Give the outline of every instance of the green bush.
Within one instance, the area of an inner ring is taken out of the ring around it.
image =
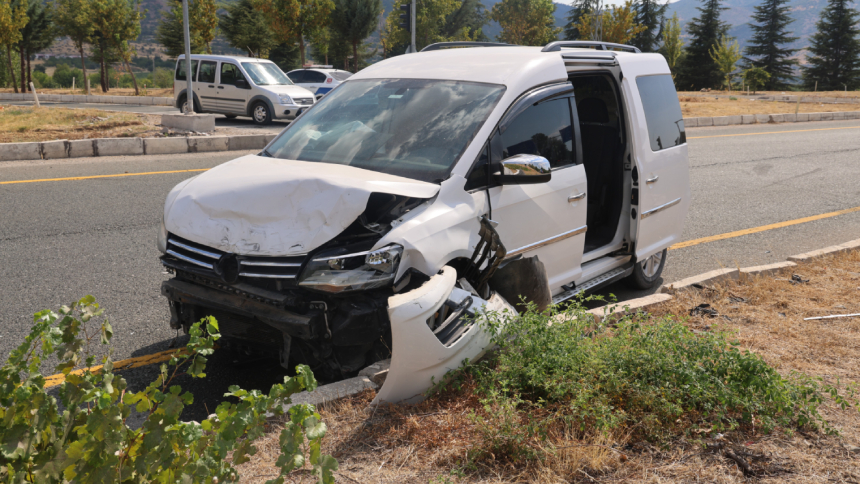
[[[522,437],[540,435],[543,430],[557,424],[573,430],[605,432],[624,427],[639,437],[658,441],[699,428],[723,431],[754,423],[757,428],[767,432],[775,428],[821,427],[832,430],[819,412],[819,405],[826,393],[844,408],[856,405],[852,386],[848,388],[848,397],[839,394],[834,387],[798,373],[783,377],[755,353],[740,350],[727,333],[717,331],[698,334],[673,319],[634,319],[626,316],[610,325],[596,324],[580,303],[573,303],[564,311],[554,307],[541,314],[532,308],[504,325],[507,314],[491,314],[485,322],[496,335],[493,340],[499,347],[497,358],[460,370],[474,377],[488,417],[476,417],[479,424],[490,422],[516,422],[507,426],[492,424],[486,440],[499,451],[498,441],[511,448],[504,454],[524,454]],[[511,401],[521,413],[516,421],[509,414]],[[536,423],[534,415],[544,416]]]
[[[39,71],[32,72],[32,77],[34,84],[37,88],[44,88],[48,89],[56,87],[52,77],[43,72]]]
[[[256,452],[253,441],[263,434],[267,412],[280,416],[291,395],[304,389],[311,391],[318,385],[308,366],[297,366],[297,375],[273,386],[268,395],[232,386],[225,396],[234,398],[218,405],[215,415],[199,423],[179,420],[184,407],[192,402],[193,396],[172,383],[182,372],[194,378],[205,378],[206,355],[210,355],[219,336],[217,322],[211,316],[192,326],[188,345],[161,367],[159,377],[140,392],[128,392],[126,380],[114,373],[110,353],[101,359],[102,368],[92,368],[97,359],[90,354],[89,342],[98,337],[103,345],[109,344],[113,330],[91,295],[62,308],[57,313],[47,310],[35,314],[33,330],[21,345],[13,351],[0,371],[0,482],[64,483],[210,483],[238,481],[238,474],[234,467]],[[332,483],[337,461],[319,452],[327,428],[311,405],[294,405],[288,412],[290,418],[280,436],[282,455],[277,463],[281,475],[268,482],[280,484],[288,472],[309,462],[320,483]],[[45,377],[39,372],[46,359],[52,357],[59,362],[54,370],[66,376],[58,391],[59,401],[45,390]],[[133,408],[147,416],[139,429],[130,429],[125,423]]]
[[[153,81],[155,85],[154,87],[161,88],[173,88],[174,76],[173,70],[165,69],[161,68],[157,68],[153,74]]]
[[[56,68],[53,75],[53,81],[57,87],[68,88],[72,87],[72,78],[76,78],[75,83],[76,88],[83,88],[84,80],[82,71],[76,68],[72,68],[67,64],[59,64]]]

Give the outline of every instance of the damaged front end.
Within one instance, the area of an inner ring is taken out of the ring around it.
[[[219,321],[224,344],[247,357],[277,357],[284,368],[292,368],[295,363],[306,363],[323,378],[334,379],[350,376],[368,364],[390,356],[392,343],[386,302],[396,291],[406,289],[411,284],[419,285],[425,280],[409,272],[398,281],[394,281],[403,248],[395,244],[371,251],[372,247],[390,228],[390,223],[427,200],[397,195],[373,193],[369,196],[368,208],[338,236],[308,254],[280,257],[238,255],[200,244],[168,232],[161,262],[175,277],[162,283],[162,293],[169,301],[172,328],[188,330],[194,322],[207,315],[215,316]]]

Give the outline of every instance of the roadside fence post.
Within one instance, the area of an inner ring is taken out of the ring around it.
[[[90,80],[88,77],[86,80],[86,95],[90,95]]]
[[[76,90],[75,89],[76,77],[72,77],[72,91]]]
[[[33,82],[30,82],[29,85],[31,90],[33,94],[34,101],[37,108],[40,107],[39,99],[38,98],[35,87]]]

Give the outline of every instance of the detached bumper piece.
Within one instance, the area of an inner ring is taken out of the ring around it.
[[[473,361],[483,356],[491,344],[491,337],[477,321],[482,312],[509,310],[511,314],[516,314],[515,309],[495,293],[487,301],[456,287],[457,277],[455,269],[445,265],[442,271],[420,287],[412,291],[390,297],[388,301],[388,310],[392,335],[392,356],[389,374],[372,404],[384,402],[395,403],[403,402],[414,403],[423,399],[423,394],[434,382],[438,382],[448,371],[458,368],[466,359]]]

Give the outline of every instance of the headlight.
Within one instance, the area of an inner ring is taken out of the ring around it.
[[[160,229],[157,240],[157,246],[159,251],[166,254],[167,247],[168,231],[167,233],[163,218],[160,227]]]
[[[285,105],[290,104],[294,104],[294,103],[290,96],[286,94],[279,94],[280,104],[284,104]]]
[[[324,252],[319,254],[307,264],[299,280],[299,285],[318,290],[335,293],[372,289],[386,286],[392,284],[397,270],[403,249],[401,245],[390,245],[377,250],[346,254],[337,254],[338,250]]]

